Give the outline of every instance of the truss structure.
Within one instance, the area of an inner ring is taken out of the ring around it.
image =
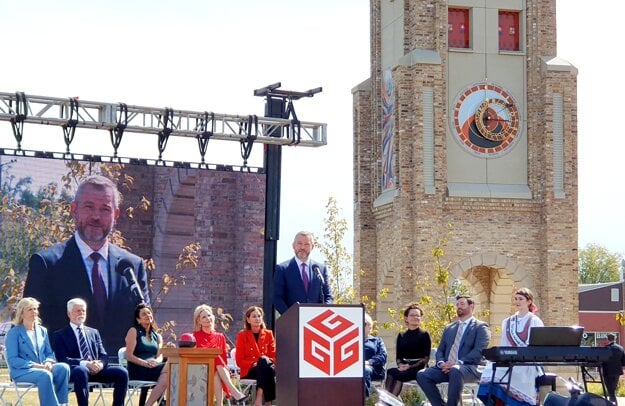
[[[25,132],[24,124],[40,124],[62,127],[67,154],[71,154],[70,148],[76,129],[80,128],[109,131],[114,152],[113,157],[117,159],[117,152],[125,133],[145,133],[158,135],[159,162],[170,137],[196,137],[203,164],[209,140],[233,141],[241,143],[241,153],[245,167],[254,143],[278,145],[296,145],[308,147],[319,147],[327,144],[326,135],[327,125],[323,123],[305,122],[298,120],[294,112],[290,119],[222,114],[216,113],[129,105],[122,103],[115,104],[82,100],[75,98],[62,98],[27,95],[21,92],[13,93],[0,93],[0,121],[5,121],[10,123],[17,145],[13,153],[19,153]]]

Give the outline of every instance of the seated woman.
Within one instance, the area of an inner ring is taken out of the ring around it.
[[[21,299],[17,305],[13,326],[6,335],[5,344],[10,377],[15,382],[35,383],[37,386],[40,405],[55,406],[68,403],[68,384],[70,368],[66,363],[57,363],[53,354],[46,329],[40,325],[39,312],[39,302],[33,298],[27,297]]]
[[[222,349],[222,355],[218,356],[215,361],[216,372],[214,381],[216,405],[223,405],[223,391],[225,391],[227,397],[233,397],[235,401],[244,403],[250,396],[240,392],[232,383],[226,360],[227,354],[226,340],[223,334],[215,331],[215,318],[211,307],[205,304],[197,306],[194,312],[194,330],[193,334],[196,340],[197,348],[215,348]]]
[[[542,370],[535,366],[517,366],[513,368],[510,380],[510,388],[506,388],[506,385],[491,383],[492,375],[492,363],[488,362],[482,374],[478,391],[478,397],[486,404],[490,394],[491,404],[504,405],[537,405],[536,377],[542,374]],[[517,310],[515,314],[503,320],[501,329],[502,333],[500,346],[524,347],[528,345],[530,328],[543,325],[542,320],[534,314],[537,310],[532,292],[527,288],[521,288],[514,293],[514,305]],[[508,372],[508,368],[497,368],[494,381],[508,380],[503,378]]]
[[[254,379],[257,381],[257,388],[255,400],[255,406],[262,406],[263,396],[265,401],[265,406],[270,406],[276,395],[275,370],[274,366],[276,354],[275,340],[272,331],[267,329],[263,319],[264,313],[262,308],[255,306],[250,306],[245,313],[245,329],[241,330],[237,335],[236,342],[236,362],[241,370],[241,378]]]
[[[387,352],[383,340],[379,337],[371,335],[371,331],[373,326],[373,320],[369,314],[365,314],[364,318],[365,326],[364,354],[365,364],[364,378],[365,380],[365,392],[367,397],[369,397],[371,392],[371,380],[383,380],[385,376],[385,370],[387,358]]]
[[[157,327],[151,307],[145,303],[140,303],[135,310],[135,325],[128,330],[125,340],[126,346],[126,358],[128,362],[128,372],[130,380],[138,380],[153,381],[157,382],[144,405],[151,406],[161,398],[168,385],[168,376],[161,352],[162,344],[162,336],[156,332]]]
[[[411,381],[416,379],[417,372],[427,366],[431,350],[431,339],[429,333],[420,329],[420,325],[423,312],[417,303],[409,303],[404,311],[404,321],[407,326],[407,330],[398,334],[396,344],[396,353],[397,367],[388,370],[385,385],[386,390],[396,396],[400,394],[403,386],[403,382]]]

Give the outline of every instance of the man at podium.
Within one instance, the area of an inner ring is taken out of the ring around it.
[[[274,306],[281,315],[291,306],[296,303],[301,304],[310,303],[333,304],[333,298],[329,283],[328,274],[326,266],[309,258],[310,254],[314,248],[314,238],[311,232],[301,231],[296,234],[293,243],[294,257],[287,261],[276,265],[274,276]]]

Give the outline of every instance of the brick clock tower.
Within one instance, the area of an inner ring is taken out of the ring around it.
[[[545,325],[570,325],[578,322],[577,225],[577,135],[576,68],[556,55],[556,0],[371,0],[371,77],[353,88],[354,118],[355,263],[357,292],[377,301],[376,319],[388,321],[387,307],[396,308],[419,297],[414,285],[428,278],[433,282],[434,262],[431,251],[451,223],[454,234],[445,248],[444,265],[448,265],[453,278],[463,282],[476,298],[478,311],[489,310],[493,331],[512,311],[513,289],[526,286],[533,290]],[[396,333],[388,332],[389,344]]]

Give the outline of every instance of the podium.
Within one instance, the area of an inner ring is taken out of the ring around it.
[[[359,305],[294,304],[276,321],[276,363],[277,403],[283,405],[301,406],[314,405],[363,405],[365,400],[363,339],[364,335],[364,307]]]
[[[169,377],[167,392],[167,406],[185,405],[188,406],[212,406],[214,399],[214,382],[215,358],[223,353],[221,349],[205,348],[162,348],[163,357],[167,357],[167,365]]]

